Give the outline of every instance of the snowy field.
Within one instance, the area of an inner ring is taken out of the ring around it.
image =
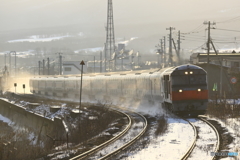
[[[238,154],[238,156],[236,157],[227,157],[223,159],[226,160],[240,160],[240,134],[239,130],[240,122],[240,118],[226,118],[224,121],[216,118],[210,117],[207,118],[213,120],[220,122],[218,123],[220,123],[222,127],[226,128],[228,132],[234,139],[234,141],[227,147],[231,148],[227,151],[232,152],[237,152]]]
[[[156,138],[154,134],[155,130],[151,130],[150,137],[147,137],[150,139],[150,143],[147,147],[142,149],[141,151],[134,153],[130,153],[126,159],[129,160],[145,160],[147,159],[152,160],[156,160],[163,159],[172,160],[181,159],[186,152],[192,144],[192,143],[194,139],[194,133],[193,129],[189,124],[187,121],[181,119],[175,118],[167,118],[168,126],[167,132],[157,137]]]

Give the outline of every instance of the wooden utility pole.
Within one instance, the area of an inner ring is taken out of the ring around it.
[[[45,74],[45,60],[43,58],[43,71],[42,72],[44,76]]]
[[[164,43],[163,47],[163,51],[164,63],[164,67],[166,63],[166,39],[164,35],[163,40],[163,44]]]
[[[168,62],[169,62],[171,66],[172,64],[172,30],[175,30],[175,28],[171,27],[170,27],[165,30],[170,30],[169,39],[169,58]]]
[[[178,54],[180,58],[181,47],[180,45],[181,41],[180,31],[180,29],[178,32],[178,41],[177,39],[178,45]],[[179,62],[180,64],[180,60],[179,58]]]
[[[210,33],[211,25],[215,25],[215,22],[211,23],[209,20],[208,22],[206,21],[202,24],[207,25],[208,25],[208,33],[207,48],[207,73],[208,77],[207,75],[208,85],[209,83],[209,66],[210,58],[209,60],[210,48],[210,44],[211,40]]]
[[[47,60],[48,68],[48,75],[50,75],[50,60],[48,56]]]
[[[160,43],[161,51],[161,64],[164,63],[163,58],[163,53],[164,55],[163,48],[163,41],[164,40],[160,39]]]

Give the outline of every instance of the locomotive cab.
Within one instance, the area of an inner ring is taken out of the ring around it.
[[[204,114],[206,110],[208,101],[207,79],[207,76],[206,71],[199,67],[194,65],[184,65],[178,67],[172,72],[171,77],[171,85],[172,91],[171,96],[173,112],[184,115],[195,115]]]

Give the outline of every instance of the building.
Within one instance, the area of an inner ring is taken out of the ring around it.
[[[239,70],[240,64],[240,53],[219,53],[218,55],[215,53],[209,53],[209,63],[219,65],[220,63],[218,62],[222,62],[222,65],[231,68],[238,68]],[[208,58],[208,54],[206,53],[193,53],[190,57],[190,63],[194,64],[207,63]]]
[[[197,65],[205,69],[208,73],[208,84],[209,94],[210,98],[221,95],[219,96],[227,95],[227,97],[233,97],[234,95],[238,95],[240,94],[239,89],[235,86],[238,86],[239,81],[235,84],[231,84],[231,79],[237,74],[239,74],[240,68],[240,53],[234,53],[219,53],[218,55],[215,53],[209,53],[209,55],[206,53],[195,53],[190,56],[190,63]],[[209,59],[209,65],[207,65],[208,57]]]

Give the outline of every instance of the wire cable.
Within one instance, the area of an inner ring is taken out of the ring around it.
[[[215,30],[220,30],[229,31],[236,32],[240,32],[240,30],[233,30],[225,29],[215,28]]]
[[[217,23],[228,23],[232,21],[240,20],[240,16],[237,16],[237,17],[229,19],[224,21],[216,22]]]

